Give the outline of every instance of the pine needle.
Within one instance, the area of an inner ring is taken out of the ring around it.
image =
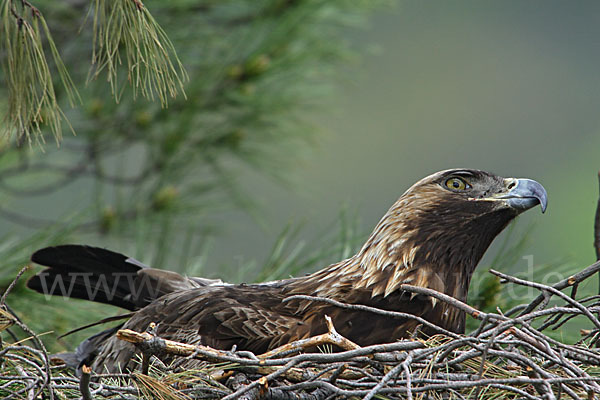
[[[157,96],[163,107],[168,106],[168,97],[175,98],[180,91],[185,98],[183,85],[188,79],[188,75],[177,55],[172,43],[144,5],[138,0],[95,0],[93,4],[93,14],[94,48],[88,81],[97,78],[104,69],[107,74],[107,80],[110,84],[113,95],[118,103],[122,94],[118,74],[119,66],[125,62],[128,82],[133,86],[134,99],[139,94],[152,100]]]
[[[51,54],[53,62],[70,104],[73,105],[80,97],[61,59],[44,18],[39,10],[26,1],[18,1],[5,0],[1,3],[0,12],[1,33],[0,50],[5,53],[4,62],[5,77],[8,90],[8,108],[3,127],[0,131],[0,142],[9,142],[15,135],[19,143],[26,141],[31,145],[34,141],[41,144],[45,142],[41,129],[44,125],[49,127],[58,144],[62,136],[62,124],[63,120],[72,129],[58,103],[50,67],[45,52],[46,48]],[[18,10],[16,4],[21,5]]]

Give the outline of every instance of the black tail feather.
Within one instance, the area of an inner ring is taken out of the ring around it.
[[[28,280],[27,287],[46,295],[55,295],[88,300],[114,305],[130,310],[138,309],[140,305],[132,295],[132,293],[137,293],[135,287],[138,272],[144,268],[142,264],[121,254],[100,248],[81,245],[61,245],[63,246],[49,247],[36,251],[31,257],[32,262],[49,267]]]
[[[171,271],[152,269],[135,260],[118,253],[104,249],[82,245],[62,245],[38,250],[31,257],[31,261],[48,267],[28,280],[27,287],[46,295],[55,295],[94,301],[121,307],[131,311],[135,311],[147,305],[162,295],[176,291],[199,287],[225,284],[221,281],[199,278],[188,278]],[[113,335],[122,325],[101,332],[83,341],[73,353],[65,353],[54,355],[69,366],[75,368],[80,374],[82,365],[90,365],[107,339]],[[94,326],[131,317],[135,313],[129,313],[103,319],[97,322],[72,330],[63,336]]]

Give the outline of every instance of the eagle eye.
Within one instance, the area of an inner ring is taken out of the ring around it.
[[[461,191],[472,188],[470,187],[472,186],[463,179],[457,177],[453,177],[448,179],[445,181],[445,186],[448,188],[452,190],[459,191]]]

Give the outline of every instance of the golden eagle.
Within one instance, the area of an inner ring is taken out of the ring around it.
[[[290,296],[305,295],[324,297],[346,303],[359,304],[416,315],[449,331],[463,334],[465,327],[465,314],[447,304],[422,295],[415,296],[400,289],[403,283],[433,289],[465,302],[472,273],[491,242],[518,214],[539,204],[544,212],[548,196],[542,185],[530,179],[503,178],[483,171],[470,169],[453,169],[435,173],[415,183],[388,210],[359,251],[353,256],[306,276],[264,283],[231,285],[217,280],[185,277],[173,272],[149,268],[137,261],[106,249],[77,245],[66,245],[41,249],[32,255],[32,261],[48,267],[28,281],[28,287],[45,294],[66,295],[115,305],[132,311],[122,325],[102,332],[84,341],[69,358],[72,364],[85,363],[98,371],[114,371],[119,367],[131,367],[130,361],[135,352],[134,345],[115,339],[114,334],[119,327],[143,332],[152,321],[157,323],[157,334],[161,337],[183,342],[207,345],[219,349],[236,348],[261,353],[288,342],[327,332],[324,315],[330,315],[338,332],[359,345],[385,343],[409,336],[417,326],[415,319],[396,319],[363,311],[342,309],[330,304],[307,300],[282,301]]]

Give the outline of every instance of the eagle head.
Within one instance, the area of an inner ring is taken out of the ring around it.
[[[406,242],[405,246],[413,252],[412,263],[426,264],[443,266],[449,269],[461,268],[471,272],[494,238],[519,214],[539,204],[543,213],[547,206],[547,193],[541,184],[531,179],[504,178],[483,171],[470,169],[453,169],[436,173],[419,181],[408,190],[404,194],[390,210],[389,216],[398,226]]]
[[[372,296],[382,295],[386,296],[397,289],[403,282],[439,290],[459,298],[465,298],[472,272],[493,240],[518,214],[539,204],[544,212],[547,205],[547,193],[541,184],[531,179],[505,178],[484,171],[472,169],[452,169],[438,172],[420,180],[407,190],[392,206],[380,221],[359,252],[345,264],[360,276],[354,287],[372,290]],[[458,285],[465,290],[449,289]]]

